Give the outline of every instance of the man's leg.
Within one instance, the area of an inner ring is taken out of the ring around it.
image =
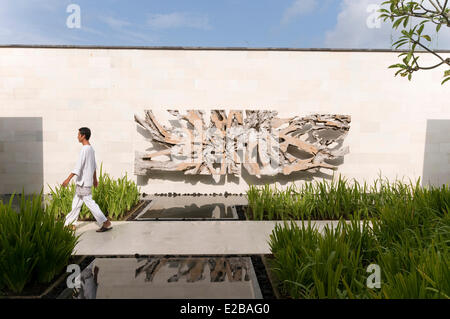
[[[72,209],[70,213],[66,216],[64,225],[66,226],[73,223],[77,221],[83,202],[83,201],[76,193],[75,195],[72,202]]]
[[[84,202],[91,212],[96,220],[98,225],[101,227],[107,220],[106,216],[103,213],[97,203],[93,200],[92,195],[93,194],[87,195],[83,196],[83,198]]]

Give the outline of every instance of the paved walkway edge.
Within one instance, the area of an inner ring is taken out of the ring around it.
[[[283,221],[121,221],[112,223],[113,229],[103,233],[94,232],[99,227],[93,222],[86,222],[79,225],[76,234],[81,236],[73,255],[93,255],[98,256],[131,255],[137,254],[144,255],[210,255],[237,254],[271,254],[269,243],[270,235],[276,224],[283,225]],[[325,225],[335,226],[339,221],[312,221],[313,225],[322,231]],[[296,222],[298,226],[302,224],[301,220]]]

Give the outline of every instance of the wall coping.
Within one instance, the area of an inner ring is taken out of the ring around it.
[[[6,45],[0,45],[0,49],[5,48],[27,48],[34,49],[32,48],[45,49],[96,49],[119,50],[129,49],[138,50],[207,50],[230,51],[289,51],[312,52],[389,52],[393,53],[402,52],[409,52],[406,50],[378,49],[362,49],[340,48],[293,48],[271,47],[200,47],[178,46],[109,46],[87,45],[33,45],[11,44]],[[437,50],[434,52],[443,53],[450,53],[450,50]],[[426,51],[415,51],[419,53],[429,53]]]

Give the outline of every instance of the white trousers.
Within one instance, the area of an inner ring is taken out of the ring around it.
[[[92,198],[92,194],[86,195],[81,195],[75,194],[72,203],[72,209],[70,213],[66,216],[65,223],[66,226],[75,222],[76,222],[79,216],[83,202],[84,202],[95,218],[98,225],[102,226],[107,219],[96,202]]]

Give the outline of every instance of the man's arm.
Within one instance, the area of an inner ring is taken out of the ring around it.
[[[75,167],[67,178],[62,184],[64,187],[67,186],[71,179],[74,175],[79,175],[81,171],[81,168],[84,162],[85,155],[83,151],[82,151],[79,156]]]
[[[76,175],[74,173],[70,173],[70,174],[62,184],[63,187],[66,187],[69,183],[72,177]]]
[[[94,186],[96,186],[98,182],[97,180],[96,171],[97,170],[94,170],[93,179]]]
[[[97,179],[96,172],[97,166],[95,160],[94,161],[95,166],[94,170],[93,179],[93,183],[94,187],[97,187],[98,182]]]

